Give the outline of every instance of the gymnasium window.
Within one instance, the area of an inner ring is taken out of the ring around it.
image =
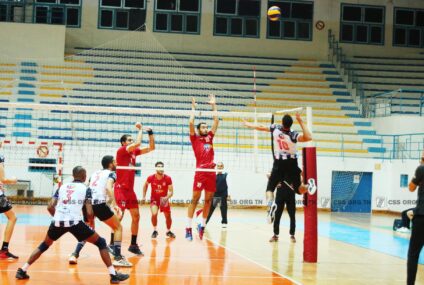
[[[33,10],[33,23],[39,23],[52,24],[65,25],[68,27],[80,27],[81,21],[81,5],[82,0],[35,0]]]
[[[146,10],[146,0],[99,0],[99,13],[98,24],[99,28],[104,29],[131,30],[138,30],[143,31],[145,30]]]
[[[413,47],[417,48],[424,47],[424,10],[411,9],[403,8],[394,8],[394,22],[393,41],[393,45],[396,46]]]
[[[227,36],[246,37],[259,38],[260,9],[260,0],[215,0],[214,34],[217,36]]]
[[[307,1],[280,1],[275,0],[271,1],[268,1],[268,7],[275,6],[279,7],[281,11],[281,18],[277,21],[273,21],[267,20],[267,38],[309,41],[313,40],[312,39],[313,7],[313,2]]]
[[[340,42],[364,44],[384,45],[384,34],[385,12],[385,8],[382,6],[365,6],[350,4],[342,4],[341,9],[340,36]]]
[[[26,0],[4,0],[0,1],[0,22],[25,22],[25,12]]]
[[[201,0],[155,0],[154,23],[154,31],[157,32],[183,33],[196,34],[200,34],[200,22]]]
[[[401,174],[400,179],[400,186],[401,188],[405,188],[408,187],[409,182],[408,179],[408,175],[406,174]]]

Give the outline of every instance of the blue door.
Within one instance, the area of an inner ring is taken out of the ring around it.
[[[332,212],[346,212],[367,213],[371,212],[372,181],[372,172],[356,172],[334,171],[333,170],[332,175],[331,204],[331,208]]]

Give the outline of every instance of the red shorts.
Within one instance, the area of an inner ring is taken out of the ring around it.
[[[207,192],[216,192],[216,173],[214,172],[196,172],[194,179],[193,187],[193,191],[200,191],[204,190]]]
[[[137,197],[133,189],[129,190],[129,189],[122,188],[118,185],[115,184],[114,190],[114,194],[117,205],[121,210],[138,208],[139,206],[138,202]]]
[[[151,197],[150,207],[151,206],[156,206],[159,208],[160,212],[164,212],[169,213],[171,212],[171,208],[170,206],[169,199],[165,201],[163,200],[161,200],[165,198],[166,197],[162,197],[158,196],[159,197],[153,196],[155,197]]]

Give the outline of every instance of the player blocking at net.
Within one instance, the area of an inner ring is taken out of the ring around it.
[[[283,183],[298,194],[303,194],[307,192],[314,194],[316,190],[315,182],[311,178],[306,185],[301,182],[301,171],[298,165],[297,142],[307,142],[312,140],[312,135],[308,128],[302,120],[300,113],[296,113],[296,118],[302,130],[302,135],[291,129],[293,122],[293,118],[288,114],[284,115],[282,119],[282,125],[274,124],[267,126],[259,124],[253,124],[243,120],[244,125],[248,128],[266,132],[271,132],[273,141],[274,157],[274,161],[271,173],[268,182],[266,190],[266,197],[268,208],[268,213],[267,217],[268,223],[273,223],[277,206],[274,200],[274,192],[279,182]]]
[[[74,180],[70,183],[64,184],[57,190],[49,203],[48,208],[49,213],[53,216],[53,218],[44,241],[35,249],[25,264],[17,270],[16,279],[29,279],[27,271],[32,264],[56,241],[62,237],[65,233],[71,233],[79,242],[86,241],[93,244],[98,247],[102,260],[107,267],[110,275],[110,283],[116,284],[129,278],[129,275],[117,272],[112,264],[108,250],[106,240],[98,235],[93,229],[83,222],[82,209],[83,205],[86,206],[88,218],[91,222],[94,218],[93,210],[91,202],[92,196],[91,190],[84,183],[86,179],[86,170],[80,166],[75,166],[72,171]]]
[[[116,176],[115,172],[116,168],[116,161],[113,156],[108,155],[103,157],[101,162],[103,169],[97,171],[92,174],[89,180],[89,185],[92,195],[92,205],[94,216],[109,226],[114,231],[114,244],[113,249],[110,250],[114,257],[113,265],[121,267],[131,267],[132,265],[121,253],[122,231],[122,226],[119,219],[121,209],[116,204],[113,192],[113,187],[116,180]],[[85,240],[78,243],[74,251],[69,258],[69,264],[76,264],[81,251],[85,244]],[[88,218],[86,207],[83,207],[84,219],[85,222],[91,222]],[[95,229],[94,218],[90,226]],[[113,208],[117,215],[110,209]]]
[[[215,170],[213,140],[217,130],[219,122],[217,111],[216,100],[215,95],[209,95],[209,103],[212,107],[213,115],[213,124],[210,130],[205,122],[198,123],[196,127],[197,131],[197,135],[196,132],[194,123],[195,117],[195,111],[196,103],[195,98],[192,98],[192,112],[189,121],[190,138],[196,161],[196,169],[193,186],[193,193],[191,201],[188,208],[187,224],[186,229],[186,240],[193,241],[192,230],[192,221],[196,207],[201,196],[202,191],[205,190],[203,213],[203,218],[198,226],[199,238],[202,239],[204,233],[206,222],[214,195],[216,191],[216,174]],[[200,169],[204,169],[206,171],[198,170]]]

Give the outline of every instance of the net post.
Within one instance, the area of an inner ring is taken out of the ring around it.
[[[304,222],[305,226],[304,235],[304,247],[303,258],[304,262],[313,263],[317,263],[318,251],[318,235],[317,212],[317,196],[318,190],[313,195],[307,194],[304,195]],[[305,183],[308,183],[309,179],[314,179],[316,185],[318,188],[317,177],[317,169],[316,148],[313,142],[309,141],[302,151],[303,167],[303,178]],[[312,135],[312,108],[308,106],[306,110],[307,120],[307,126]]]

